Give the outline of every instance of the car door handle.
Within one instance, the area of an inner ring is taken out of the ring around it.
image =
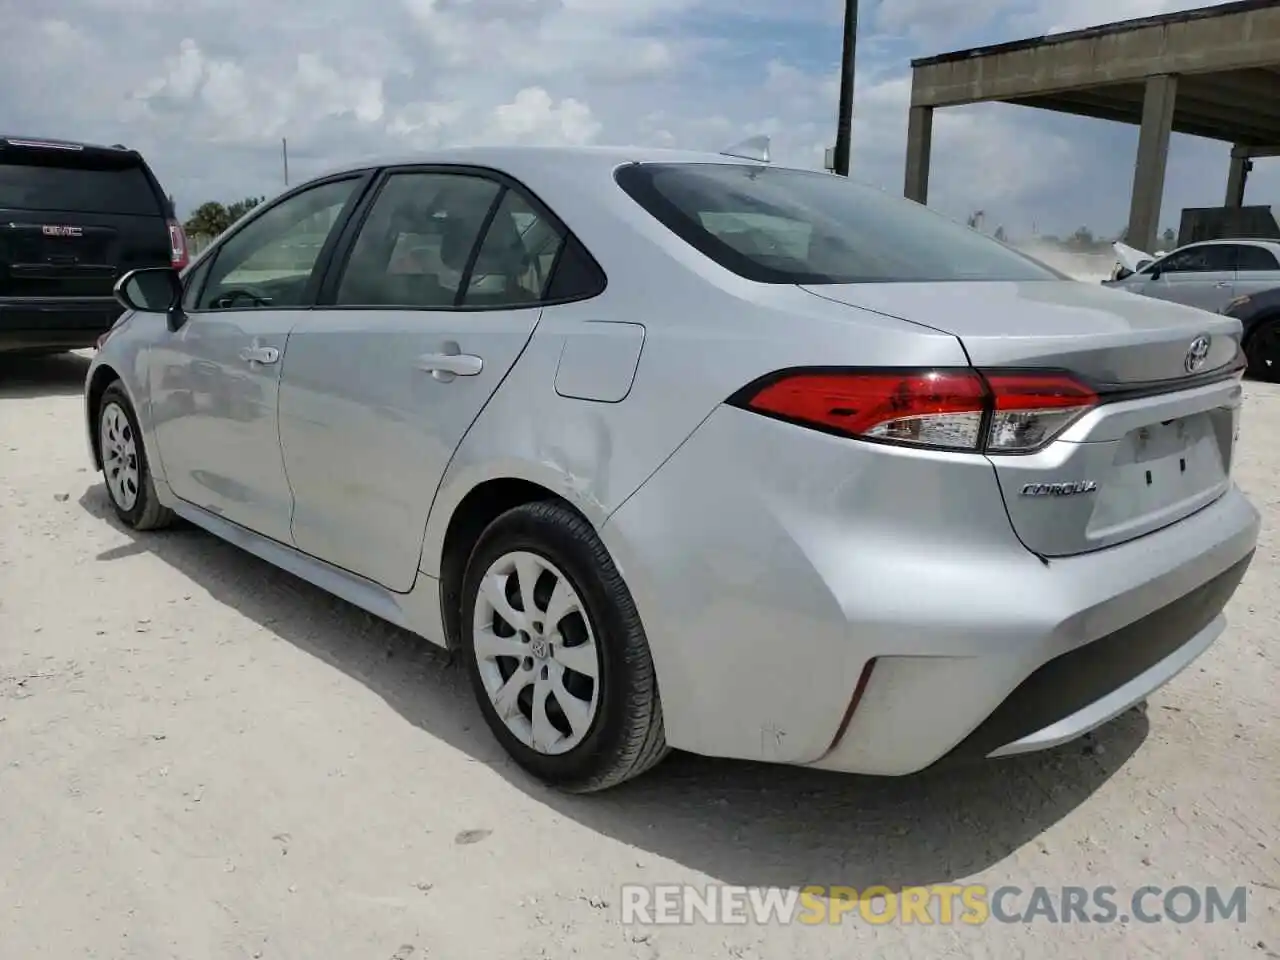
[[[239,355],[242,360],[249,363],[272,364],[277,362],[279,358],[279,349],[272,347],[249,347],[241,350]]]
[[[481,373],[484,362],[480,356],[458,353],[426,353],[417,358],[417,368],[431,373],[435,379],[447,382],[455,376],[475,376]]]
[[[1227,287],[1231,285],[1231,283],[1227,281],[1219,281],[1214,285],[1219,288],[1223,288]]]

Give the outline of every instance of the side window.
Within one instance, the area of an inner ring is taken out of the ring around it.
[[[1211,246],[1203,246],[1189,248],[1173,253],[1155,265],[1163,273],[1192,273],[1207,272],[1219,269],[1228,269],[1212,265],[1221,257],[1214,257],[1213,252],[1215,248]]]
[[[337,288],[336,304],[352,306],[396,306],[441,309],[457,305],[460,289],[477,240],[502,187],[491,180],[474,175],[427,172],[392,173],[382,187],[358,233]]]
[[[463,302],[467,306],[511,307],[534,304],[543,301],[564,237],[558,226],[536,212],[516,190],[508,188],[504,193],[477,254]]]
[[[198,301],[200,310],[260,308],[287,308],[304,306],[307,287],[323,246],[359,182],[357,177],[322,184],[285,199],[255,218],[225,241],[216,252]]]
[[[1237,269],[1241,271],[1280,271],[1280,264],[1270,251],[1261,247],[1245,245],[1237,246]]]
[[[555,272],[546,294],[548,300],[559,301],[590,298],[602,293],[606,285],[606,279],[602,270],[576,237],[570,236],[555,268]]]
[[[192,271],[185,278],[182,306],[184,311],[188,311],[198,309],[198,300],[215,258],[214,255],[206,258]]]

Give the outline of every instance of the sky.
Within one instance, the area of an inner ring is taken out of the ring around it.
[[[126,144],[142,151],[184,214],[203,201],[276,194],[283,186],[280,139],[288,137],[291,182],[352,160],[468,143],[631,144],[718,150],[755,133],[771,135],[775,161],[816,168],[835,137],[843,0],[291,0],[0,0],[0,120],[6,133]],[[1126,222],[1138,128],[1001,104],[942,109],[935,116],[930,204],[957,218],[981,208],[989,229],[1003,224],[1011,236],[1069,233],[1082,226],[1113,236]],[[911,58],[985,44],[1206,4],[1200,0],[861,0],[852,164],[854,177],[897,192],[902,189]],[[1162,226],[1175,225],[1181,207],[1221,204],[1225,188],[1229,146],[1175,134],[1169,161]],[[1250,181],[1249,201],[1267,202],[1280,191],[1280,160],[1259,161]]]

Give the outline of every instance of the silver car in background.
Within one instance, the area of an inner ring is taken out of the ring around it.
[[[117,285],[129,312],[101,346],[85,383],[89,450],[121,523],[140,531],[183,518],[375,614],[459,652],[489,728],[520,765],[544,780],[575,792],[608,788],[653,766],[670,749],[871,774],[904,775],[946,759],[1010,755],[1059,745],[1117,716],[1173,677],[1221,635],[1224,607],[1253,557],[1260,517],[1231,480],[1242,394],[1239,320],[1081,284],[911,202],[828,175],[713,155],[642,150],[493,148],[454,151],[345,169],[296,187],[252,212],[185,271],[137,270]]]
[[[1280,286],[1280,241],[1233,239],[1208,241],[1190,244],[1154,259],[1134,272],[1125,274],[1116,279],[1104,281],[1103,285],[1155,298],[1196,307],[1213,312],[1220,312],[1235,298]]]

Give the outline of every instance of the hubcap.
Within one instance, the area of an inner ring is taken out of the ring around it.
[[[564,754],[584,740],[598,711],[600,667],[598,646],[586,610],[575,588],[558,568],[547,560],[529,551],[516,551],[501,557],[488,568],[480,584],[473,617],[474,650],[483,685],[497,714],[511,733],[532,750],[549,755]]]
[[[117,403],[109,403],[103,408],[100,419],[100,446],[106,483],[112,499],[122,510],[129,511],[136,505],[139,491],[139,475],[137,442],[127,415]]]

